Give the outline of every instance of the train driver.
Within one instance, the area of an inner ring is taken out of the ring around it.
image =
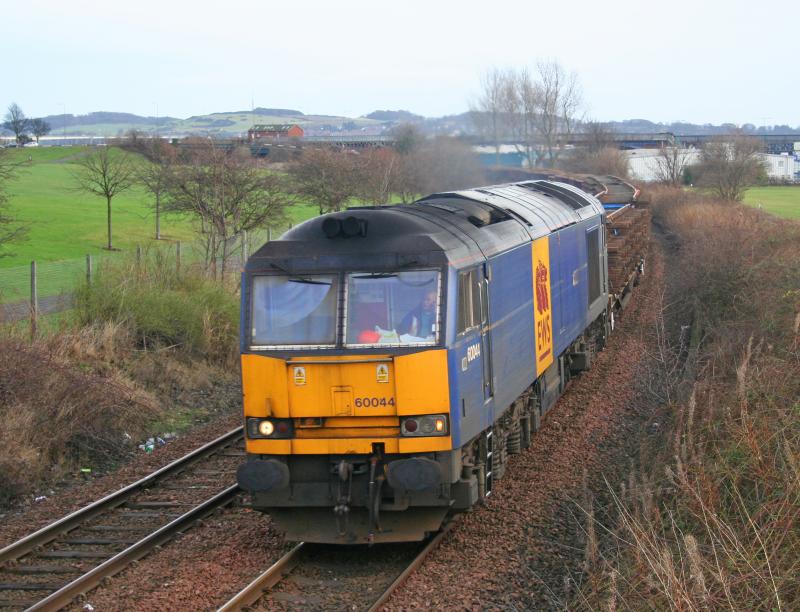
[[[437,321],[436,318],[437,291],[431,290],[426,292],[421,301],[410,311],[405,316],[402,320],[399,327],[400,333],[407,334],[419,338],[429,338],[435,335]]]

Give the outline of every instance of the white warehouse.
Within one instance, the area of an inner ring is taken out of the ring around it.
[[[796,143],[794,155],[786,154],[759,154],[769,178],[781,182],[800,182],[800,143]],[[635,149],[627,151],[629,166],[632,178],[645,182],[657,181],[659,177],[659,161],[661,157],[660,151],[656,149]],[[683,165],[691,165],[700,162],[700,150],[692,148],[678,150],[677,155],[681,157]]]

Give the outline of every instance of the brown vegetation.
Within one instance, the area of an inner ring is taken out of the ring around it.
[[[294,192],[318,205],[320,214],[340,211],[357,198],[368,204],[387,204],[394,196],[407,203],[424,194],[447,190],[460,189],[480,185],[483,180],[480,163],[467,144],[455,138],[441,136],[427,140],[420,136],[411,125],[398,132],[398,145],[395,149],[386,148],[370,149],[359,152],[334,149],[307,149],[289,168]]]
[[[359,183],[358,176],[358,157],[350,152],[332,148],[318,148],[305,150],[299,160],[292,164],[289,169],[289,174],[294,184],[294,190],[300,195],[312,201],[318,206],[320,214],[341,210],[349,200],[357,195]]]
[[[659,189],[652,193],[654,216],[673,244],[671,289],[666,299],[664,332],[674,326],[674,333],[659,334],[662,349],[651,374],[672,389],[664,395],[666,425],[659,446],[642,458],[642,469],[611,490],[617,520],[595,528],[598,533],[610,533],[600,555],[593,555],[588,580],[574,605],[589,609],[756,610],[791,610],[800,606],[800,588],[795,578],[800,570],[800,411],[800,225],[778,220],[751,209],[703,199],[678,190]],[[691,323],[691,333],[680,327]]]
[[[0,504],[33,490],[39,482],[98,463],[117,460],[134,446],[132,441],[141,438],[146,431],[146,426],[159,412],[158,402],[118,372],[94,366],[84,358],[80,366],[72,360],[88,344],[104,351],[115,350],[117,329],[101,327],[62,335],[32,344],[15,337],[0,337],[0,416],[3,426],[0,431]]]
[[[286,209],[295,201],[289,190],[285,176],[265,170],[248,154],[244,156],[214,146],[213,142],[204,142],[188,148],[183,158],[169,165],[164,179],[165,211],[187,214],[195,221],[204,248],[206,265],[212,276],[224,280],[234,252],[248,232],[283,222]]]
[[[562,160],[559,165],[565,169],[571,172],[599,175],[609,175],[624,178],[628,177],[630,172],[628,159],[624,152],[613,146],[607,146],[594,151],[590,148],[578,150],[572,158]]]

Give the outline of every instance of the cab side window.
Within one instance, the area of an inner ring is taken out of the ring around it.
[[[465,331],[475,328],[480,324],[482,318],[480,277],[479,279],[478,269],[473,269],[459,274],[458,281],[458,314],[457,333],[460,334]]]
[[[601,276],[600,253],[600,239],[599,228],[595,228],[587,232],[588,280],[588,302],[590,306],[601,296]]]

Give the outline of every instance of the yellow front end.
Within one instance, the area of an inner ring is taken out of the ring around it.
[[[403,437],[400,431],[400,417],[431,414],[450,414],[447,356],[445,348],[398,356],[382,355],[354,355],[323,357],[293,357],[288,359],[252,354],[242,354],[242,377],[245,417],[293,419],[294,437],[290,439],[246,439],[247,453],[263,455],[344,455],[373,453],[376,444],[382,445],[384,454],[432,452],[450,450],[452,446],[451,436]]]

